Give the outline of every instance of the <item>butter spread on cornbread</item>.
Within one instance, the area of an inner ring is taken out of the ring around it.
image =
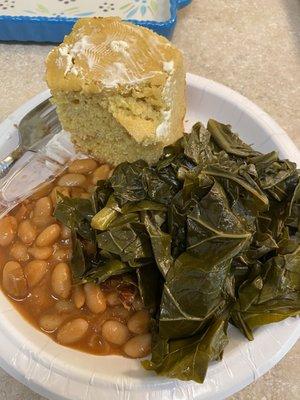
[[[112,18],[89,18],[78,21],[69,35],[65,37],[64,42],[49,53],[46,63],[46,79],[56,105],[58,114],[64,129],[71,132],[72,139],[80,151],[87,152],[101,160],[115,164],[125,161],[132,161],[142,158],[151,163],[156,161],[162,153],[163,147],[172,143],[182,136],[185,110],[185,77],[182,54],[166,39],[147,29],[110,17]]]

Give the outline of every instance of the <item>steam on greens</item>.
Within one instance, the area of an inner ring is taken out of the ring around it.
[[[153,315],[153,332],[152,359],[142,362],[145,368],[167,377],[203,382],[210,361],[221,359],[227,342],[227,329],[229,321],[241,330],[248,339],[252,341],[254,328],[300,314],[300,194],[299,174],[294,163],[279,159],[276,152],[261,154],[246,144],[225,125],[210,119],[207,129],[199,123],[194,126],[191,134],[185,136],[175,144],[166,148],[163,155],[156,165],[150,166],[144,161],[119,164],[109,181],[99,182],[91,200],[61,198],[55,212],[56,218],[72,229],[74,248],[72,262],[73,273],[76,280],[102,282],[113,276],[124,274],[135,276],[131,283],[138,286],[142,299]]]

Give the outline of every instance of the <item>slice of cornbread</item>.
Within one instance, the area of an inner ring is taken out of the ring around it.
[[[147,29],[110,17],[112,18],[90,18],[79,20],[69,35],[65,37],[64,42],[49,53],[46,62],[46,78],[63,128],[71,133],[72,140],[80,151],[86,152],[101,160],[115,165],[124,161],[131,162],[141,158],[151,163],[158,159],[164,146],[174,142],[183,134],[183,120],[185,113],[185,76],[182,53],[166,39]]]

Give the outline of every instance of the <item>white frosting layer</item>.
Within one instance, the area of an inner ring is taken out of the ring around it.
[[[156,137],[161,140],[162,139],[168,135],[170,129],[171,113],[170,108],[171,110],[172,94],[172,87],[171,82],[174,71],[174,63],[171,59],[171,61],[163,63],[163,67],[164,71],[168,74],[168,76],[163,92],[163,97],[165,101],[166,105],[166,109],[161,111],[162,117],[162,121],[156,130]]]
[[[114,52],[121,53],[123,56],[128,57],[129,54],[128,54],[127,50],[129,47],[128,43],[124,41],[120,40],[115,40],[111,42],[110,45],[111,48]]]
[[[78,55],[86,52],[94,46],[90,43],[88,36],[83,36],[80,40],[75,43],[72,47],[70,45],[66,44],[62,45],[59,49],[60,56],[66,59],[66,65],[64,74],[72,73],[77,76],[79,71],[78,72],[78,68],[74,65],[74,57]],[[58,66],[59,66],[63,65],[62,60],[61,62],[59,58],[58,61]],[[89,59],[89,58],[88,56],[88,61],[89,67],[92,67],[92,62],[90,66]]]

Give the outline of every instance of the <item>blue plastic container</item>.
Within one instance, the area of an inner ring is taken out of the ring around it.
[[[22,16],[10,15],[0,15],[0,41],[15,41],[50,42],[57,43],[63,41],[65,35],[71,31],[73,25],[79,17],[90,16],[96,16],[88,13],[79,13],[76,17],[46,16],[37,14],[32,16],[26,15]],[[171,37],[175,27],[177,18],[177,10],[187,5],[193,0],[169,0],[170,8],[170,17],[167,21],[142,20],[127,18],[127,20],[151,29],[160,34],[169,38]],[[143,5],[139,6],[135,4],[146,4],[146,0],[131,0],[132,3],[128,3],[129,7],[143,7]],[[42,12],[43,5],[40,4]],[[133,14],[132,10],[128,15]],[[111,4],[107,2],[102,4]],[[17,2],[12,2],[13,5]]]

